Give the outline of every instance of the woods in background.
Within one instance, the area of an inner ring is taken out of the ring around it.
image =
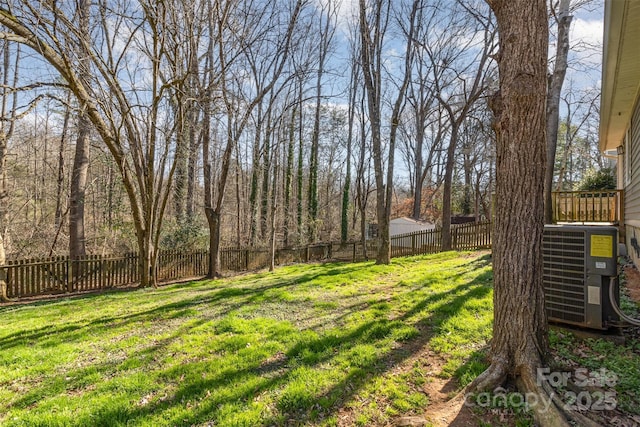
[[[495,172],[495,139],[487,98],[497,87],[495,22],[488,6],[481,0],[446,2],[431,0],[337,2],[330,0],[182,0],[170,3],[120,0],[37,2],[6,0],[0,2],[2,28],[2,121],[0,131],[0,247],[10,257],[99,254],[140,251],[144,284],[152,284],[155,258],[160,248],[212,248],[212,276],[218,274],[216,259],[217,247],[281,247],[324,241],[365,240],[370,222],[379,225],[378,262],[388,262],[388,221],[392,212],[440,224],[447,230],[453,213],[490,219]],[[562,189],[577,183],[589,170],[605,165],[596,150],[592,123],[598,117],[594,92],[568,84],[558,97],[561,108],[554,185]],[[550,24],[567,22],[565,10]]]

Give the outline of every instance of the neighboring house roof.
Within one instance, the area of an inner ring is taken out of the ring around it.
[[[434,225],[430,223],[425,221],[419,221],[412,218],[406,217],[401,217],[399,218],[392,219],[391,218],[390,223],[395,224],[411,224],[423,226],[432,226]]]
[[[622,144],[626,130],[631,118],[640,87],[640,56],[638,52],[640,41],[640,1],[634,0],[605,1],[603,57],[600,135],[600,151],[612,150]]]
[[[422,221],[418,221],[414,219],[406,217],[401,217],[390,220],[390,234],[391,236],[414,232],[418,231],[434,229],[435,225],[431,223]]]

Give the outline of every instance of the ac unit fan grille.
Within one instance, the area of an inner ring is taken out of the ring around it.
[[[549,319],[579,324],[583,324],[586,320],[585,281],[585,233],[581,231],[566,231],[545,230],[543,242],[544,252],[544,279],[546,308]]]

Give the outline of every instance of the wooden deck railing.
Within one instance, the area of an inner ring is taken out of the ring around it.
[[[600,190],[596,191],[561,191],[552,193],[552,199],[553,219],[554,223],[573,223],[577,222],[582,223],[601,223],[620,224],[623,218],[624,195],[623,190]]]

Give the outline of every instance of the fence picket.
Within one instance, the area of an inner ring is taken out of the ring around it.
[[[8,287],[7,292],[10,297],[23,297],[62,292],[91,291],[130,285],[139,281],[139,256],[135,253],[128,253],[121,256],[105,256],[91,255],[75,259],[65,256],[37,259],[10,260],[2,268],[6,269]],[[361,241],[342,244],[324,243],[277,250],[275,259],[283,263],[294,263],[334,259],[357,261],[364,258],[364,246]],[[200,250],[183,252],[172,250],[158,253],[157,274],[159,281],[177,280],[205,275],[209,268],[209,252]],[[442,239],[441,229],[409,233],[391,237],[392,257],[435,253],[440,251]],[[265,249],[225,248],[220,251],[221,269],[229,271],[245,271],[266,268],[269,263],[269,251]],[[451,226],[453,250],[470,250],[491,247],[491,224],[487,222]],[[367,240],[367,251],[370,255],[374,249]]]

